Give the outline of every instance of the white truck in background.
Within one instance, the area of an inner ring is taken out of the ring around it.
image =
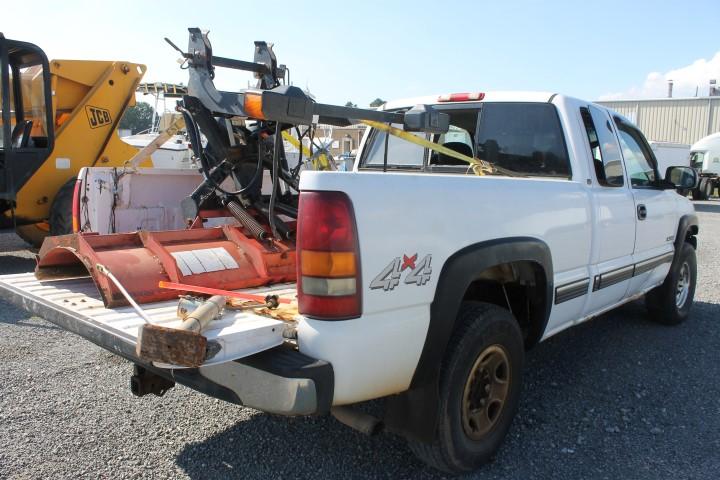
[[[675,166],[689,166],[690,145],[681,143],[650,140],[648,142],[657,161],[659,173],[664,175],[668,167]]]
[[[716,189],[720,189],[720,132],[702,138],[690,147],[690,165],[698,172],[700,179],[698,187],[692,191],[693,199],[700,200],[706,200],[710,198]]]
[[[351,411],[346,405],[386,397],[386,411],[381,423],[406,437],[415,453],[432,466],[452,474],[472,470],[487,462],[500,446],[518,407],[525,351],[552,335],[644,295],[651,320],[676,325],[689,317],[695,289],[698,222],[692,204],[675,190],[694,188],[697,174],[686,166],[659,172],[656,157],[640,131],[617,113],[585,101],[551,93],[497,92],[435,96],[387,103],[384,110],[402,111],[419,104],[431,105],[451,118],[449,134],[416,134],[426,140],[484,162],[492,171],[481,176],[455,157],[369,128],[351,173],[305,171],[300,178],[297,226],[297,284],[272,285],[251,291],[258,296],[272,291],[299,301],[299,316],[283,328],[249,310],[224,317],[207,338],[222,340],[224,352],[238,346],[257,353],[241,358],[217,357],[197,369],[159,368],[136,357],[137,329],[144,321],[130,308],[105,308],[89,282],[36,280],[32,274],[0,277],[0,296],[27,309],[131,361],[160,380],[180,383],[212,396],[257,409],[283,415],[332,414],[354,426],[381,425]],[[144,306],[154,320],[173,311],[169,303]],[[262,336],[243,335],[244,325],[262,323]],[[320,255],[333,259],[332,268],[309,262]],[[161,192],[148,175],[145,192]]]

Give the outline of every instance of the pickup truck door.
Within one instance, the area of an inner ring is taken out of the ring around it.
[[[627,295],[631,296],[639,293],[661,282],[668,272],[674,249],[673,243],[678,222],[676,194],[673,190],[663,189],[657,185],[658,175],[655,158],[641,131],[619,118],[615,118],[617,132],[623,155],[627,176],[629,178],[635,206],[636,222],[635,245],[633,255],[634,269]]]
[[[590,294],[585,304],[583,317],[597,313],[619,302],[626,296],[633,270],[633,253],[635,242],[635,205],[632,192],[623,167],[619,144],[611,119],[606,110],[591,105],[580,107],[580,117],[587,135],[589,157],[595,177],[590,183],[593,218],[593,236],[590,266],[589,288]]]

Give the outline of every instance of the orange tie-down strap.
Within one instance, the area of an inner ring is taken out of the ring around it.
[[[211,295],[222,295],[227,297],[260,302],[264,304],[266,302],[266,298],[260,295],[251,294],[213,288],[170,282],[160,281],[157,287],[164,289],[169,289],[194,293],[199,293]],[[278,303],[291,304],[293,300],[286,298],[278,297]]]

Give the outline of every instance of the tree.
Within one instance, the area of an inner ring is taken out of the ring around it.
[[[150,129],[152,126],[154,112],[152,106],[145,102],[138,102],[135,106],[128,108],[120,121],[118,128],[131,130],[132,134],[135,134],[142,131]]]
[[[355,104],[350,101],[349,101],[343,106],[347,107],[356,108],[357,106],[357,104]]]
[[[371,107],[378,107],[386,103],[386,101],[381,99],[382,98],[376,98],[376,99],[372,101],[369,105]]]

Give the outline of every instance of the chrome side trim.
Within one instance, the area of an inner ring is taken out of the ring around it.
[[[674,252],[668,252],[668,253],[655,257],[646,260],[635,264],[635,269],[634,276],[637,276],[641,274],[649,271],[662,264],[672,262],[674,256]]]
[[[649,271],[662,264],[672,262],[674,256],[674,252],[667,252],[667,253],[659,255],[635,264],[615,269],[595,276],[593,282],[593,292],[621,282]]]
[[[596,291],[624,281],[632,278],[634,270],[634,265],[629,265],[624,267],[618,268],[594,277],[593,291]]]
[[[555,291],[555,304],[559,304],[582,296],[587,293],[590,282],[590,278],[586,278],[563,285],[557,287]]]

